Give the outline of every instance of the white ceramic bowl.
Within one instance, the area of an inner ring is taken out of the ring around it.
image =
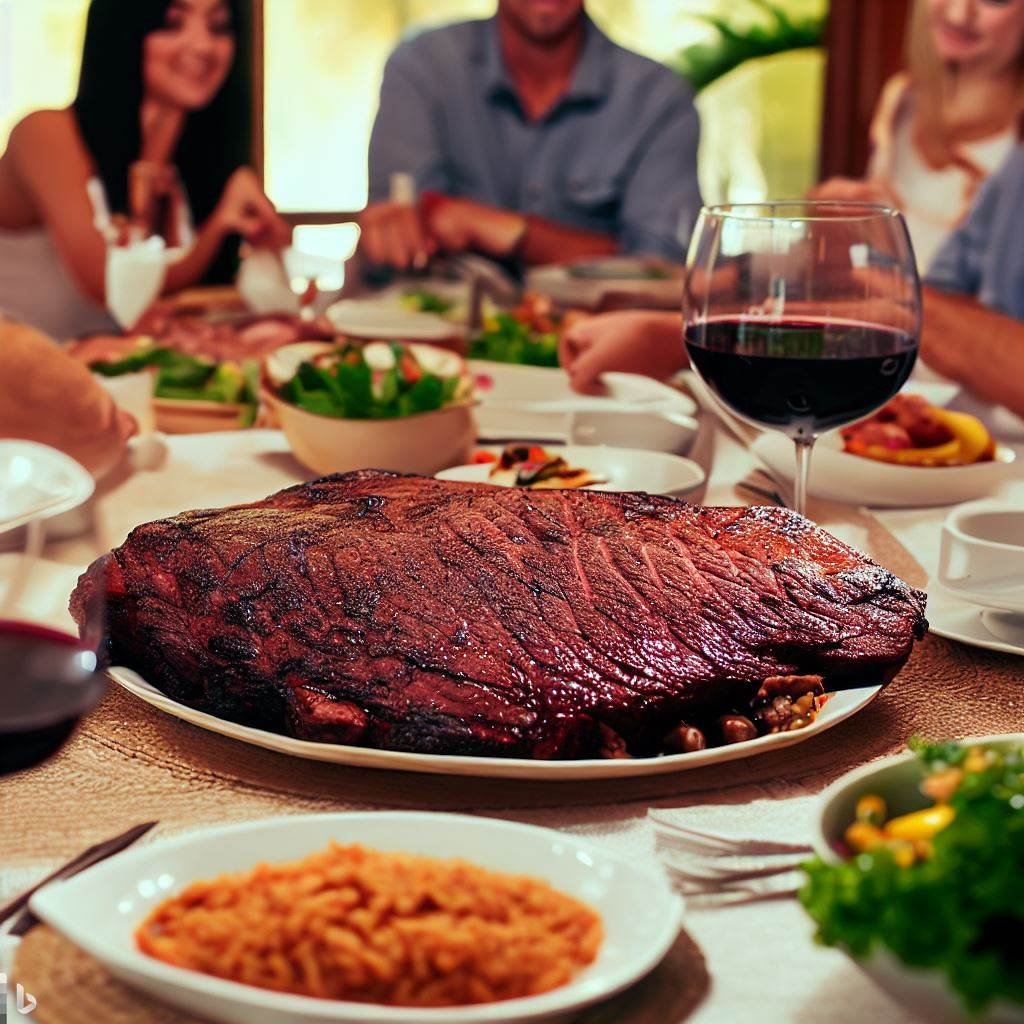
[[[69,880],[48,885],[32,897],[32,912],[106,966],[115,977],[160,999],[217,1021],[247,1024],[475,1024],[548,1019],[611,996],[644,976],[662,960],[678,934],[683,907],[662,872],[633,858],[626,860],[574,837],[540,828],[480,817],[398,812],[313,815],[264,820],[199,832],[125,852]],[[133,931],[155,905],[197,880],[251,868],[258,860],[289,861],[324,848],[331,840],[423,855],[464,858],[485,868],[534,876],[591,905],[603,918],[605,938],[596,961],[564,986],[541,995],[495,1003],[444,1009],[397,1008],[276,993],[166,965],[136,950]]]
[[[323,475],[367,468],[426,474],[463,463],[469,458],[475,441],[476,433],[471,404],[465,403],[411,416],[384,420],[334,418],[310,413],[287,402],[265,389],[262,397],[273,412],[297,459],[315,473]]]
[[[921,763],[915,754],[908,752],[872,762],[846,774],[826,788],[819,799],[819,814],[812,840],[815,851],[822,859],[834,863],[840,860],[839,844],[846,826],[854,819],[856,802],[863,794],[876,793],[885,798],[890,814],[897,815],[925,807],[930,802],[918,791],[923,775]],[[884,948],[877,948],[869,958],[855,961],[884,991],[923,1019],[938,1024],[958,1024],[967,1018],[975,1024],[1021,1024],[1024,1020],[1024,1007],[998,1002],[981,1015],[968,1018],[958,997],[941,972],[907,966]],[[964,745],[1018,746],[1024,742],[1024,733],[975,737],[961,740]]]
[[[1006,446],[998,446],[993,461],[953,467],[913,467],[885,463],[844,452],[838,432],[825,435],[816,443],[811,458],[808,491],[814,497],[846,503],[879,507],[926,507],[951,505],[980,498],[995,491],[1012,474],[1015,452]],[[752,445],[752,451],[767,464],[774,474],[788,481],[793,481],[795,460],[792,441],[780,433],[769,431],[759,436]]]
[[[705,474],[701,467],[689,459],[661,452],[637,450],[615,447],[546,445],[546,450],[565,459],[570,466],[588,470],[608,482],[593,485],[587,489],[607,491],[643,491],[653,494],[684,495],[698,487],[705,480]],[[489,475],[494,463],[461,465],[435,474],[439,479],[490,484]],[[500,453],[501,447],[491,447],[492,452]]]
[[[567,374],[561,369],[514,365],[471,359],[467,366],[477,380],[477,396],[481,402],[477,416],[482,436],[495,439],[525,438],[586,443],[619,444],[628,447],[679,451],[696,435],[696,423],[691,419],[697,408],[691,397],[658,381],[636,374],[608,373],[601,376],[607,392],[599,396],[582,395],[572,391]],[[590,429],[590,436],[574,435],[576,429]]]

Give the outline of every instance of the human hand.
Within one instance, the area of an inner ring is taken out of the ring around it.
[[[279,250],[287,247],[291,241],[291,228],[279,215],[274,206],[264,193],[257,176],[251,168],[241,166],[229,178],[213,216],[218,224],[225,233],[237,232],[254,247]]]
[[[636,373],[661,379],[670,377],[686,365],[680,315],[673,313],[632,310],[607,313],[578,321],[565,330],[560,341],[560,363],[568,374],[573,390],[596,395],[604,390],[599,376],[612,371]]]
[[[436,192],[426,192],[421,196],[420,209],[426,228],[438,247],[447,252],[473,251],[496,258],[504,258],[512,255],[522,240],[528,225],[524,216],[516,212],[462,198],[446,196]]]
[[[422,269],[436,250],[436,242],[426,233],[418,210],[409,204],[384,201],[369,206],[359,215],[360,238],[359,245],[369,263],[377,265],[386,265],[403,271],[410,268]]]
[[[899,206],[894,193],[881,181],[869,179],[857,179],[842,177],[833,177],[817,185],[808,192],[808,199],[819,201],[834,201],[879,204],[894,207]]]

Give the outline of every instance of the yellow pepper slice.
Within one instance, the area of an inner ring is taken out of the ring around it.
[[[951,440],[942,444],[926,448],[914,448],[892,449],[879,445],[867,445],[850,448],[854,453],[880,461],[911,466],[943,466],[964,465],[974,463],[993,450],[993,441],[985,426],[976,417],[940,408],[934,408],[935,417],[954,435]]]
[[[885,838],[911,841],[929,839],[949,825],[955,817],[955,811],[948,804],[939,804],[931,807],[894,818],[887,822],[883,830]]]

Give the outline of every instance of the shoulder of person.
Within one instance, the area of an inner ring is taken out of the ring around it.
[[[606,43],[610,48],[611,60],[617,82],[642,92],[647,102],[660,101],[668,105],[691,106],[693,101],[694,91],[690,83],[684,76],[667,65],[622,46],[605,37]]]
[[[427,67],[451,66],[451,61],[456,61],[458,66],[467,61],[479,44],[481,26],[486,22],[479,20],[469,20],[449,24],[427,30],[414,32],[405,37],[392,52],[388,60],[388,66],[409,70]]]
[[[29,166],[39,159],[60,159],[63,163],[72,161],[88,165],[89,159],[73,113],[70,108],[37,110],[25,116],[11,131],[8,149],[20,166]]]

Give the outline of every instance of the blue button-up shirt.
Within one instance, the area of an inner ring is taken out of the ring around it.
[[[433,189],[614,236],[623,251],[661,255],[681,261],[690,230],[701,205],[696,165],[699,125],[690,90],[684,79],[666,67],[615,45],[587,18],[583,47],[569,88],[546,115],[531,122],[524,113],[501,54],[495,18],[455,24],[423,34],[400,45],[387,62],[369,152],[369,190],[371,203],[388,197],[390,175],[398,170],[412,173],[420,189]]]
[[[974,296],[987,307],[1024,321],[1024,147],[1017,145],[1000,169],[984,183],[965,222],[952,232],[940,249],[926,275],[926,282],[941,289],[959,292]]]

